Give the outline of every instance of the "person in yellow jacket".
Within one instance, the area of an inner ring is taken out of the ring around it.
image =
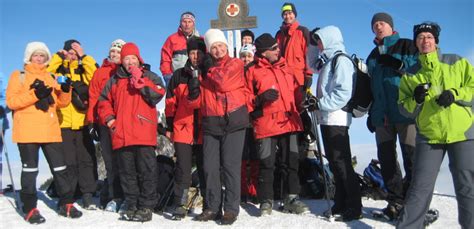
[[[65,42],[63,49],[54,54],[47,69],[50,72],[58,76],[62,75],[68,77],[72,82],[72,99],[69,105],[60,109],[59,118],[63,142],[62,144],[65,151],[65,155],[66,163],[70,168],[75,176],[69,183],[74,187],[78,186],[82,194],[82,201],[84,209],[96,209],[96,205],[93,202],[92,196],[96,189],[96,182],[97,178],[95,150],[93,142],[90,136],[86,119],[88,95],[88,85],[92,78],[93,74],[97,68],[97,64],[93,57],[86,55],[80,43],[76,40],[69,40]]]
[[[50,58],[50,51],[43,42],[31,42],[26,46],[24,62],[24,70],[13,72],[8,83],[6,94],[6,104],[13,112],[13,122],[12,141],[18,144],[22,166],[20,199],[23,203],[23,210],[25,221],[36,225],[46,221],[37,209],[36,180],[38,173],[38,154],[40,146],[44,153],[53,175],[57,192],[59,196],[59,214],[66,217],[77,218],[83,214],[73,206],[73,190],[69,183],[71,176],[65,162],[61,143],[62,139],[57,114],[57,108],[65,107],[71,102],[70,82],[59,85],[46,69],[46,64]]]

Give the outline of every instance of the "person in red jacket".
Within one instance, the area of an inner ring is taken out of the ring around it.
[[[127,206],[126,210],[121,215],[122,219],[143,222],[152,220],[152,210],[157,203],[157,194],[156,190],[157,178],[157,165],[154,148],[156,147],[158,115],[155,107],[165,94],[163,84],[159,76],[148,70],[140,68],[145,63],[140,55],[138,47],[133,43],[126,43],[121,49],[121,65],[117,68],[116,72],[107,82],[99,98],[98,111],[100,121],[109,127],[112,139],[112,146],[114,153],[118,154],[119,175]]]
[[[288,67],[293,69],[299,86],[304,87],[304,90],[308,90],[312,82],[312,72],[307,64],[306,57],[307,50],[309,43],[309,30],[305,27],[299,24],[296,18],[297,16],[297,12],[294,3],[284,3],[281,10],[281,15],[283,19],[282,25],[276,34],[276,38],[279,45],[280,54],[286,60]]]
[[[167,85],[171,78],[174,71],[185,66],[188,57],[187,54],[186,43],[188,38],[195,36],[199,36],[199,34],[195,27],[195,15],[191,12],[183,12],[180,18],[180,25],[177,32],[169,36],[166,40],[162,47],[161,51],[160,70]]]
[[[249,94],[243,73],[244,67],[242,60],[229,57],[227,42],[223,32],[217,29],[210,29],[206,32],[204,40],[210,55],[206,56],[200,69],[202,73],[200,82],[196,77],[189,81],[188,86],[189,93],[188,98],[191,107],[201,107],[203,135],[203,156],[204,172],[206,183],[206,209],[194,219],[201,221],[215,220],[221,204],[224,208],[224,214],[221,219],[220,224],[231,224],[235,222],[239,213],[240,193],[240,176],[241,160],[245,135],[245,129],[249,126],[248,110],[247,106]],[[224,203],[221,200],[221,175],[225,191]]]
[[[165,112],[168,130],[171,134],[175,149],[176,165],[174,176],[174,210],[172,214],[172,219],[176,220],[180,220],[185,217],[187,213],[188,193],[191,182],[192,156],[195,155],[199,177],[201,193],[204,194],[205,186],[204,175],[202,169],[202,160],[203,156],[202,147],[202,142],[201,121],[202,115],[199,109],[192,108],[188,106],[187,99],[189,93],[188,86],[188,82],[194,77],[198,77],[199,73],[198,65],[201,64],[202,59],[206,51],[206,47],[202,38],[196,37],[192,37],[188,39],[187,45],[188,59],[185,66],[175,71],[167,87],[166,103]]]
[[[100,94],[105,85],[111,76],[115,74],[118,65],[120,67],[120,52],[125,41],[118,39],[112,42],[109,52],[109,56],[103,60],[102,66],[95,71],[89,85],[89,105],[87,113],[87,120],[89,123],[89,133],[93,139],[100,142],[102,158],[103,157],[107,174],[107,186],[102,189],[100,197],[100,205],[107,211],[117,211],[117,207],[123,197],[122,191],[118,177],[118,168],[116,154],[112,154],[112,149],[110,131],[107,126],[99,124],[99,116],[97,112],[98,107],[97,104]]]
[[[249,87],[252,91],[254,108],[251,116],[258,147],[260,162],[259,180],[257,193],[260,201],[260,212],[261,216],[271,214],[273,205],[273,187],[275,163],[281,172],[282,191],[285,197],[283,207],[285,211],[300,214],[309,211],[308,207],[297,198],[300,191],[298,172],[298,162],[299,156],[298,152],[297,133],[302,131],[302,123],[299,114],[299,105],[302,100],[302,95],[293,69],[287,66],[285,59],[279,55],[279,46],[276,39],[266,32],[255,40],[257,60],[255,66],[250,69],[247,78]]]

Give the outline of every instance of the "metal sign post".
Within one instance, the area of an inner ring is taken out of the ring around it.
[[[246,0],[221,0],[219,4],[218,13],[218,19],[214,20],[211,20],[211,28],[215,28],[227,31],[228,47],[230,57],[238,57],[238,53],[241,47],[241,40],[240,29],[254,28],[257,27],[257,16],[248,16],[249,12],[248,4]],[[234,35],[235,37],[235,43],[234,40]]]

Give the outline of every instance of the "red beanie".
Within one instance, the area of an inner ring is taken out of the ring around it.
[[[123,60],[126,56],[131,55],[136,55],[139,60],[141,65],[145,63],[141,57],[140,54],[138,47],[133,43],[131,42],[129,42],[124,45],[123,46],[121,50],[121,61],[123,64]]]

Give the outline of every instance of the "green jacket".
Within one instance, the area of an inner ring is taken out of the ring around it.
[[[445,144],[474,139],[473,114],[474,74],[473,66],[465,59],[453,54],[442,55],[439,51],[419,55],[419,64],[411,70],[414,74],[405,74],[402,78],[399,90],[399,108],[401,113],[406,116],[416,118],[416,123],[419,135],[430,144]],[[414,90],[417,85],[425,83],[431,83],[430,87],[424,103],[418,105],[414,99]],[[451,90],[456,101],[447,108],[438,105],[436,101],[439,96],[444,90]]]

